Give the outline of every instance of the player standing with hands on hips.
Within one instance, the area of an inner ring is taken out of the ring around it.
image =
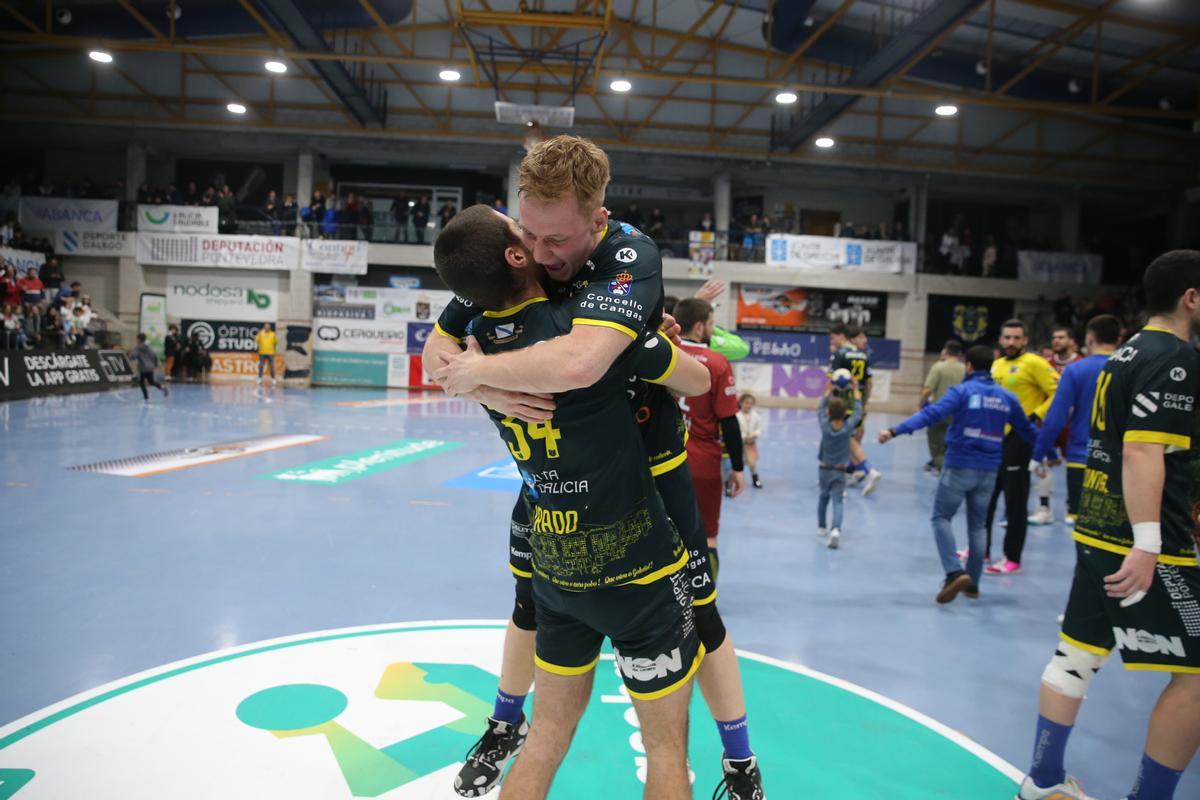
[[[1200,382],[1200,359],[1190,341],[1200,330],[1200,251],[1176,250],[1157,258],[1142,277],[1149,323],[1110,357],[1098,377],[1090,416],[1090,440],[1082,495],[1073,537],[1077,543],[1077,563],[1057,649],[1043,674],[1032,767],[1019,790],[1018,800],[1088,800],[1077,780],[1064,772],[1064,751],[1090,682],[1116,648],[1128,669],[1170,672],[1170,680],[1152,711],[1143,756],[1129,800],[1172,800],[1179,779],[1200,746],[1200,575],[1192,514],[1195,402]]]

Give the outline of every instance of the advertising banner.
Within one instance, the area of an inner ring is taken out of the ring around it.
[[[299,267],[299,239],[290,237],[235,235],[163,234],[142,232],[137,236],[137,260],[141,265],[187,266],[291,271]]]
[[[61,255],[95,256],[108,257],[134,257],[136,253],[136,234],[131,232],[99,232],[72,230],[59,230],[54,232],[53,242],[55,251]]]
[[[717,249],[717,240],[716,233],[712,231],[689,231],[689,276],[698,277],[706,277],[712,275],[712,262],[716,259]]]
[[[358,240],[337,240],[303,239],[301,251],[301,268],[307,271],[342,274],[366,274],[368,270],[368,242]]]
[[[193,334],[197,335],[200,343],[207,350],[214,352],[228,352],[257,353],[256,336],[263,324],[259,323],[235,322],[226,321],[182,319],[181,324],[181,333],[184,341],[190,341]]]
[[[737,334],[750,346],[750,352],[744,361],[817,366],[823,368],[827,367],[830,359],[829,336],[824,334],[801,334],[744,330],[738,329]],[[871,338],[868,347],[871,369],[898,369],[900,364],[900,340]]]
[[[993,344],[998,340],[1001,324],[1014,315],[1014,301],[1009,299],[940,295],[930,294],[928,298],[927,332],[925,349],[927,353],[939,353],[946,341],[953,339],[960,341],[966,347],[978,344]]]
[[[315,346],[317,350],[366,353],[371,352],[407,354],[407,325],[381,321],[369,321],[314,319]]]
[[[72,466],[71,470],[122,477],[147,477],[287,448],[308,445],[327,440],[325,436],[305,434],[269,434],[247,439],[142,455],[117,460]]]
[[[138,206],[137,225],[138,231],[179,233],[205,233],[214,234],[218,233],[218,210],[216,206],[141,205]]]
[[[461,443],[432,440],[404,439],[399,441],[274,472],[260,477],[277,480],[322,485],[337,485],[459,447]]]
[[[828,380],[825,369],[817,366],[798,364],[786,364],[748,363],[743,361],[734,364],[735,377],[739,391],[749,392],[761,397],[818,398],[823,394]],[[890,399],[891,369],[874,369],[871,397],[873,402],[883,402]]]
[[[5,264],[13,266],[17,270],[19,278],[31,267],[40,270],[44,265],[46,258],[44,253],[10,248],[6,247],[0,247],[0,255],[4,260]]]
[[[248,352],[214,352],[210,353],[212,364],[209,374],[209,380],[215,382],[240,382],[256,379],[258,374],[258,358],[256,353]],[[276,365],[276,378],[283,378],[281,367],[277,358]]]
[[[21,197],[19,203],[19,223],[27,231],[45,231],[64,230],[110,232],[116,232],[119,205],[117,200],[104,200],[48,197]]]
[[[916,243],[785,234],[772,234],[767,237],[767,250],[766,261],[769,266],[805,269],[843,269],[866,272],[895,273],[914,272],[916,260]]]
[[[167,312],[173,317],[197,319],[234,319],[252,322],[276,321],[278,317],[279,296],[279,280],[277,275],[266,273],[228,273],[215,271],[172,269],[167,272]]]
[[[871,336],[883,336],[886,331],[887,294],[883,293],[859,292],[794,288],[790,289],[763,285],[743,284],[737,287],[737,327],[744,329],[774,330],[797,332],[825,332],[838,323],[862,328]]]
[[[1103,270],[1103,257],[1099,255],[1033,251],[1018,251],[1018,280],[1042,283],[1065,283],[1098,286],[1102,282]]]
[[[91,350],[69,351],[33,350],[0,354],[0,399],[4,401],[44,396],[100,391],[129,386],[133,378],[133,371],[124,352],[119,350]]]
[[[144,293],[140,297],[139,332],[146,335],[148,344],[161,359],[164,355],[164,344],[167,333],[167,320],[166,299],[163,295]]]

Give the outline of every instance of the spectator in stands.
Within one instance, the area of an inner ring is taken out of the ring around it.
[[[755,251],[761,242],[762,232],[761,223],[757,213],[752,213],[748,221],[742,231],[742,260],[749,261],[755,260]]]
[[[905,223],[897,219],[893,224],[890,236],[888,238],[893,241],[908,241],[908,237],[905,230]]]
[[[189,181],[186,191],[182,199],[184,203],[190,206],[196,206],[200,204],[201,196],[195,181]]]
[[[314,220],[319,221],[323,219],[327,205],[326,200],[321,190],[317,189],[312,192],[309,206],[311,214]]]
[[[12,305],[4,305],[3,310],[3,344],[5,349],[24,349],[28,347],[27,338],[22,324],[23,320],[19,312],[19,308]]]
[[[47,289],[52,290],[56,290],[61,286],[63,279],[63,275],[62,268],[59,261],[56,257],[51,257],[46,260],[40,276]]]
[[[19,304],[21,301],[21,291],[19,285],[19,280],[14,266],[10,264],[4,263],[3,267],[3,271],[0,275],[0,303],[6,305]],[[0,263],[4,260],[0,257]]]
[[[27,271],[25,277],[18,282],[21,292],[21,298],[24,303],[35,304],[42,302],[45,298],[45,286],[38,276],[38,270],[30,266]]]
[[[64,327],[67,338],[67,344],[72,347],[85,348],[89,346],[93,335],[92,329],[88,327],[84,307],[76,304],[72,310],[71,316],[64,321]]]
[[[334,204],[330,203],[325,209],[322,217],[320,221],[320,234],[321,238],[332,239],[337,237],[338,227],[338,223],[337,218],[338,212]]]
[[[627,207],[623,216],[619,219],[642,231],[644,223],[644,218],[636,202],[631,202]]]
[[[23,330],[27,341],[31,348],[38,348],[47,345],[46,338],[43,333],[43,327],[45,320],[43,305],[25,306],[25,312],[22,319]]]
[[[422,196],[413,208],[412,215],[417,244],[426,244],[426,235],[427,227],[431,211],[429,196]]]
[[[401,198],[397,198],[393,200],[391,211],[393,222],[395,229],[394,242],[401,243],[407,242],[408,238],[407,229],[411,202]]]
[[[362,231],[364,240],[372,241],[374,220],[374,211],[373,204],[367,196],[361,196],[358,212],[358,224]]]
[[[267,193],[263,208],[265,213],[271,220],[279,220],[279,203],[276,190],[271,190]]]
[[[853,221],[847,221],[844,223],[839,222],[835,226],[834,236],[840,238],[857,238],[857,233]]]
[[[0,243],[6,246],[10,245],[16,237],[18,227],[16,223],[14,213],[10,212],[7,217],[4,223],[0,228]]]
[[[183,351],[184,346],[178,325],[172,324],[168,326],[168,333],[164,340],[164,380],[169,381],[174,380],[176,361]]]
[[[760,226],[761,235],[757,238],[756,247],[762,247],[765,241],[765,237],[769,235],[772,231],[772,224],[770,218],[764,215],[761,219]]]
[[[236,229],[236,198],[228,184],[224,184],[217,199],[219,222],[219,233],[234,233]]]
[[[217,206],[217,200],[214,187],[208,186],[201,196],[200,206]]]
[[[715,231],[715,222],[712,213],[708,211],[705,211],[700,219],[696,224],[696,230],[703,232],[711,232]]]
[[[995,277],[998,257],[998,251],[994,236],[989,234],[985,237],[983,253],[981,259],[981,275],[984,277]]]
[[[666,233],[665,222],[665,218],[660,208],[654,208],[652,211],[648,221],[646,233],[655,240],[665,238]]]
[[[193,380],[198,377],[202,378],[205,372],[211,368],[212,361],[211,356],[201,341],[198,332],[193,332],[183,351],[183,367],[188,378]]]
[[[56,348],[62,348],[66,343],[66,332],[62,315],[59,309],[50,307],[42,318],[40,327],[44,345],[49,347],[52,343]]]
[[[286,235],[290,235],[298,217],[298,206],[294,194],[286,194],[283,203],[279,207],[278,218],[281,222],[285,231]]]
[[[81,308],[84,313],[84,321],[86,326],[91,328],[93,320],[96,316],[90,295],[85,294],[80,296],[79,300],[77,301],[76,308]]]
[[[440,226],[443,230],[457,214],[457,209],[453,201],[447,200],[439,211],[440,221]]]

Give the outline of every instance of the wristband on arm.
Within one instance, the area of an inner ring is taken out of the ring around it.
[[[1160,554],[1162,549],[1161,522],[1141,522],[1132,524],[1134,543],[1134,548],[1155,554]]]

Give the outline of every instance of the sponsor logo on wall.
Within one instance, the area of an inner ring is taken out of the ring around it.
[[[883,336],[886,330],[887,295],[882,293],[794,288],[790,289],[764,285],[742,284],[737,289],[737,324],[738,328],[803,332],[825,332],[838,323],[862,328],[871,336]]]
[[[143,205],[138,206],[137,222],[139,231],[175,232],[180,233],[205,233],[216,234],[218,230],[218,209],[213,206]]]
[[[31,267],[40,270],[44,265],[46,258],[44,253],[10,248],[6,247],[0,247],[0,258],[4,259],[5,264],[13,266],[17,270],[19,278]]]
[[[234,319],[259,322],[267,321],[274,322],[278,317],[279,281],[276,275],[247,273],[242,274],[192,270],[169,270],[168,274],[167,301],[169,314],[174,317],[200,319]]]
[[[291,237],[232,235],[172,234],[138,233],[137,242],[137,259],[140,264],[179,266],[216,267],[291,271],[299,266],[299,240]]]
[[[56,252],[65,255],[109,257],[133,257],[136,253],[136,234],[129,232],[103,232],[68,230],[59,230],[54,233],[54,245]]]
[[[124,352],[116,350],[84,350],[75,352],[53,351],[29,351],[0,355],[0,400],[22,399],[43,396],[99,391],[125,386],[132,380],[133,371]]]
[[[181,324],[181,332],[185,341],[190,341],[193,334],[197,335],[201,344],[208,350],[218,352],[236,352],[257,353],[256,335],[262,327],[262,323],[252,323],[206,320],[182,319]]]
[[[45,231],[64,230],[113,232],[117,231],[118,201],[70,198],[38,197],[21,197],[19,203],[19,222],[26,231]]]

